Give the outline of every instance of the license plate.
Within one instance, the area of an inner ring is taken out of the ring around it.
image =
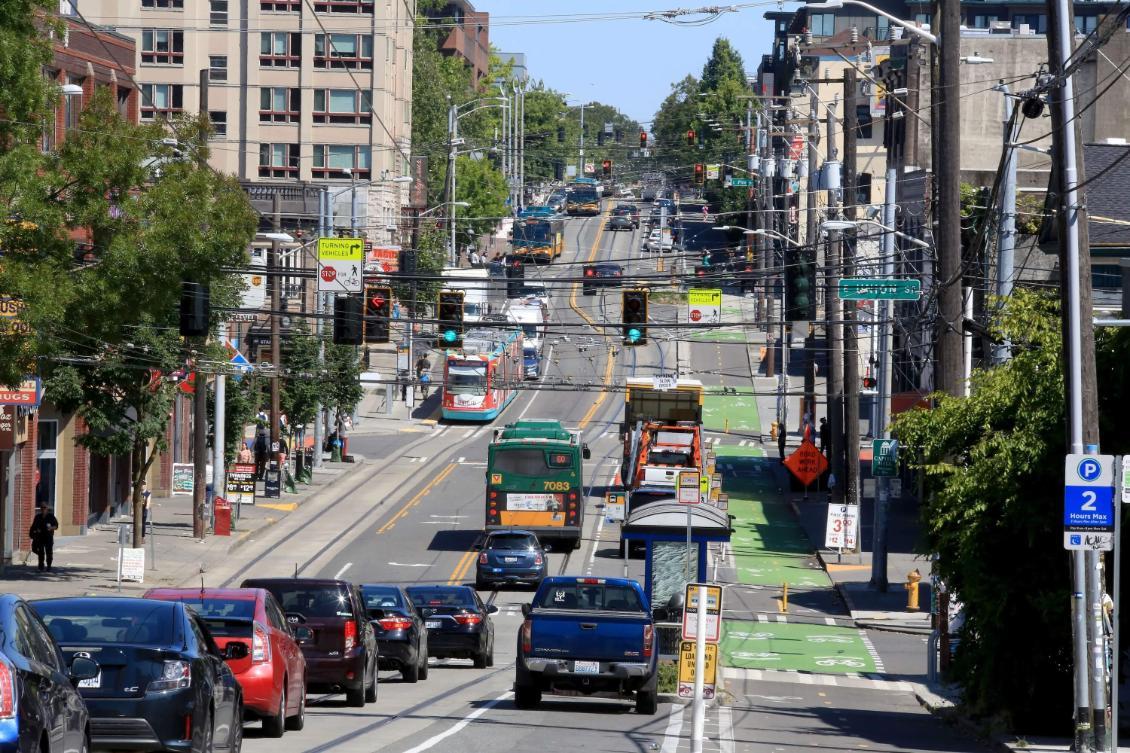
[[[442,622],[438,620],[430,620],[425,622],[426,629],[440,628],[442,626]]]
[[[92,678],[80,680],[77,686],[79,688],[86,688],[97,689],[101,687],[101,674],[99,671],[99,674]]]
[[[518,558],[516,557],[504,557],[504,562],[509,563],[516,563],[518,562]]]
[[[600,672],[600,666],[599,662],[593,661],[574,661],[574,672],[577,673],[596,674]]]

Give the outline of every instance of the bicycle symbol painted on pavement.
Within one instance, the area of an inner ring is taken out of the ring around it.
[[[814,660],[816,665],[829,667],[836,666],[841,666],[853,668],[862,668],[866,665],[863,660],[853,657],[818,657]]]
[[[854,642],[853,638],[846,636],[824,635],[811,635],[805,637],[808,642],[824,644],[822,643],[841,644],[850,644]]]

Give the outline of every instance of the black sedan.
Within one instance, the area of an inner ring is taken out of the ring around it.
[[[622,230],[633,230],[635,225],[630,214],[626,212],[612,214],[607,221],[606,227],[609,231]]]
[[[40,619],[22,599],[12,594],[0,595],[0,726],[0,750],[16,753],[70,753],[89,750],[89,717],[86,705],[73,683],[88,682],[98,674],[99,667],[88,658],[76,657],[67,665],[59,648]]]
[[[452,658],[468,658],[473,660],[475,668],[493,667],[494,629],[490,615],[499,611],[495,605],[485,605],[473,588],[466,586],[428,585],[407,587],[407,592],[417,612],[424,620],[428,634],[427,645],[428,655],[439,659]]]
[[[621,284],[623,275],[623,269],[620,264],[604,262],[591,265],[584,265],[583,270],[582,295],[593,295],[597,286],[617,286]]]
[[[134,598],[100,598],[78,597],[36,601],[32,604],[67,657],[87,657],[97,662],[101,671],[94,677],[80,683],[79,689],[89,709],[92,746],[96,749],[184,751],[211,751],[216,748],[236,753],[241,750],[243,706],[241,689],[225,659],[247,658],[248,646],[234,641],[221,653],[203,620],[184,603]]]
[[[378,662],[381,669],[400,671],[404,682],[413,683],[428,677],[427,631],[422,618],[416,611],[404,588],[400,586],[387,584],[363,584],[361,588],[366,610],[376,635],[378,650]]]

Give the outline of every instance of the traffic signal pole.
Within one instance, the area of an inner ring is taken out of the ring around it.
[[[844,432],[844,461],[845,465],[844,484],[845,503],[858,505],[860,501],[859,363],[858,332],[855,322],[856,305],[852,302],[843,306],[842,320],[844,364],[843,369]],[[844,177],[843,184],[845,216],[850,220],[855,220],[857,197],[857,110],[858,83],[856,69],[850,66],[845,70],[844,145]],[[853,230],[852,238],[841,243],[843,277],[854,276],[856,236]]]

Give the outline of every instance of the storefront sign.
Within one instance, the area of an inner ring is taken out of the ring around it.
[[[39,378],[31,377],[12,387],[0,387],[0,405],[32,407],[38,407],[41,396]]]
[[[227,500],[233,504],[245,504],[254,505],[256,487],[255,464],[234,464],[228,467],[225,484]]]

